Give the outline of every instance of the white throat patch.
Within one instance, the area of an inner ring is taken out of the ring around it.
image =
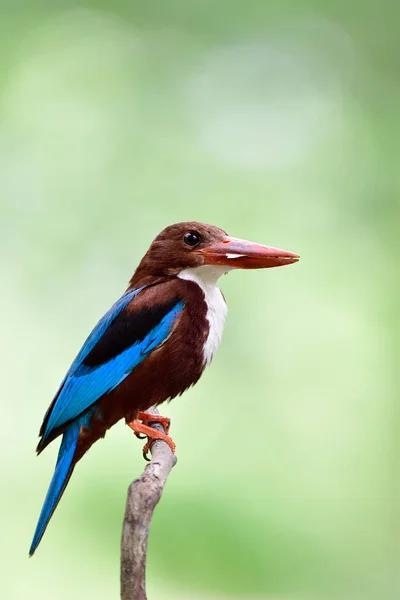
[[[205,365],[209,365],[221,341],[224,323],[227,312],[227,306],[220,290],[217,285],[217,282],[220,277],[231,269],[225,266],[209,266],[207,265],[194,268],[189,268],[185,269],[179,273],[178,277],[182,279],[189,280],[197,283],[204,293],[207,306],[207,319],[209,323],[209,333],[203,349]]]

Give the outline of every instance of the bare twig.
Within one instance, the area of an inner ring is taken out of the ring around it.
[[[128,490],[128,494],[123,525],[121,547],[121,600],[146,600],[145,581],[145,572],[149,529],[154,510],[161,497],[162,492],[170,471],[178,461],[167,444],[163,441],[156,440],[151,446],[152,459],[140,477],[132,482]],[[151,426],[160,431],[164,432],[163,427],[158,423],[152,423]],[[160,413],[153,407],[146,412],[156,415]]]

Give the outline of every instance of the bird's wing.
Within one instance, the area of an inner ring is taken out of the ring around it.
[[[38,448],[44,447],[55,432],[84,412],[101,397],[115,388],[156,348],[163,344],[170,335],[175,319],[183,309],[183,302],[175,297],[162,304],[135,310],[127,306],[143,288],[129,291],[117,301],[95,327],[84,344],[61,385],[45,417],[40,434],[42,438]]]

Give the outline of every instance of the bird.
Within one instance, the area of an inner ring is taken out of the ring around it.
[[[135,271],[125,292],[100,320],[89,335],[65,376],[46,413],[39,434],[38,455],[58,436],[62,437],[54,473],[38,521],[29,553],[33,555],[60,500],[77,463],[97,440],[105,436],[107,430],[123,418],[137,436],[147,436],[148,441],[143,450],[145,456],[153,440],[163,438],[175,452],[175,445],[169,434],[169,419],[160,415],[155,416],[145,412],[152,406],[174,398],[196,383],[212,360],[220,343],[227,310],[225,299],[218,285],[219,277],[234,269],[258,269],[275,267],[297,262],[300,257],[294,253],[232,237],[219,227],[193,221],[173,224],[164,229],[154,240]],[[164,426],[165,434],[148,425],[158,421]]]

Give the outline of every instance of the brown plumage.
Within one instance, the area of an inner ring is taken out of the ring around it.
[[[161,281],[155,285],[145,289],[128,305],[127,311],[136,311],[149,308],[167,295],[185,303],[185,307],[175,322],[174,327],[167,341],[151,353],[147,359],[138,365],[130,375],[114,390],[99,400],[98,405],[102,418],[93,417],[89,429],[83,429],[78,442],[76,460],[79,460],[82,456],[99,437],[103,437],[109,428],[122,418],[128,423],[137,418],[139,412],[144,412],[153,405],[158,405],[179,395],[197,382],[205,368],[202,356],[202,349],[210,328],[206,318],[207,308],[204,295],[195,283],[175,278],[165,281]]]

